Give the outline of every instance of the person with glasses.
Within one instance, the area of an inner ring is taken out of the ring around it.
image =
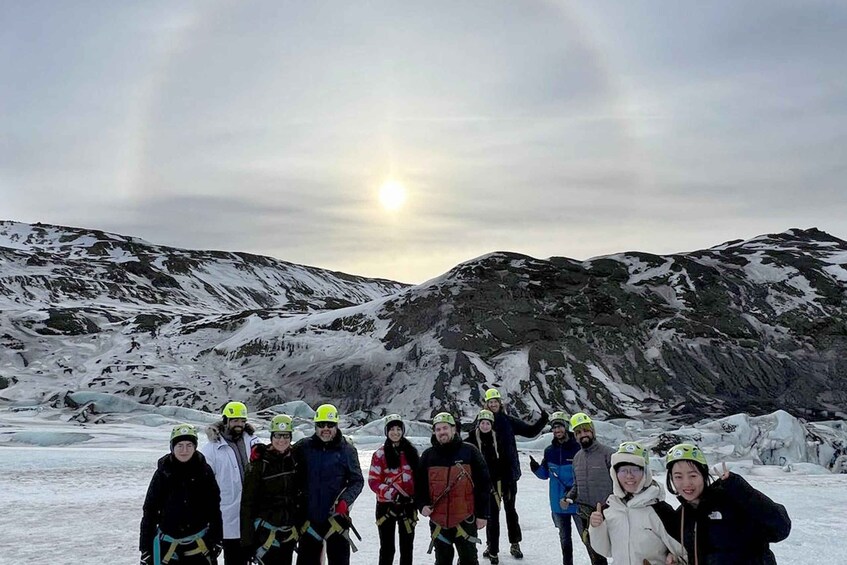
[[[570,420],[570,426],[581,448],[573,458],[574,485],[560,504],[562,510],[568,510],[572,504],[577,504],[577,527],[581,538],[586,547],[592,565],[607,565],[607,559],[593,550],[590,542],[589,517],[598,503],[605,503],[613,489],[609,471],[611,467],[611,456],[616,450],[597,441],[595,425],[587,414],[580,412],[573,415]]]
[[[566,413],[558,411],[551,414],[550,421],[553,438],[551,444],[546,448],[540,464],[530,455],[530,468],[537,477],[543,480],[549,480],[549,499],[553,522],[559,533],[563,565],[573,565],[572,521],[576,523],[576,505],[568,505],[568,509],[563,509],[560,501],[566,497],[566,493],[574,485],[573,460],[581,448],[569,430],[569,418]]]
[[[250,557],[241,544],[241,525],[240,520],[241,500],[244,474],[248,464],[252,446],[259,441],[252,425],[247,422],[248,414],[246,405],[237,401],[231,401],[225,405],[222,411],[222,420],[208,427],[206,433],[209,440],[201,450],[214,474],[220,489],[221,499],[220,505],[223,521],[223,552],[225,565],[247,565]]]
[[[339,417],[337,408],[331,404],[323,404],[317,408],[314,418],[315,434],[300,441],[295,446],[295,450],[301,451],[306,465],[307,486],[306,490],[308,498],[306,518],[307,522],[299,540],[297,565],[319,565],[325,541],[328,565],[349,565],[352,543],[348,535],[352,525],[349,515],[353,503],[363,490],[364,480],[356,448],[342,436],[338,427]]]
[[[788,538],[791,528],[791,521],[785,508],[754,488],[739,475],[729,472],[724,462],[716,480],[712,480],[705,455],[696,445],[684,443],[671,447],[666,456],[667,488],[681,503],[674,516],[675,522],[670,531],[687,549],[690,563],[702,565],[776,565],[776,558],[768,545]]]
[[[273,417],[270,427],[271,445],[259,443],[254,446],[244,482],[241,506],[242,545],[246,547],[254,560],[265,565],[291,565],[293,553],[299,537],[299,529],[305,521],[306,497],[305,463],[302,459],[302,452],[292,450],[293,425],[291,416],[281,414]]]
[[[685,548],[668,532],[668,526],[673,523],[673,509],[665,500],[665,489],[651,477],[649,454],[640,443],[632,442],[623,442],[612,456],[610,474],[613,486],[613,494],[608,497],[606,509],[599,502],[590,517],[590,541],[593,548],[599,554],[612,558],[615,565],[670,565],[684,562],[686,558]]]

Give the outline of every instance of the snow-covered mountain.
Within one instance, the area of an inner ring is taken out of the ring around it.
[[[301,398],[313,405],[328,399],[365,418],[390,410],[421,419],[442,408],[474,414],[484,387],[495,385],[512,398],[516,412],[531,412],[530,391],[548,408],[579,409],[606,415],[671,414],[692,417],[740,412],[766,413],[781,408],[798,415],[840,418],[847,410],[847,303],[847,243],[817,230],[797,230],[728,243],[693,253],[660,256],[631,252],[580,261],[555,257],[545,261],[511,253],[494,253],[463,263],[440,277],[416,286],[350,276],[245,254],[192,251],[155,246],[134,238],[87,230],[3,222],[0,233],[0,396],[21,403],[62,401],[66,391],[87,390],[121,394],[144,403],[178,405],[213,410],[232,397],[259,408]]]

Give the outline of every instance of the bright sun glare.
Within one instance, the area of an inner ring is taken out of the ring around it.
[[[406,199],[406,192],[404,187],[399,183],[392,180],[388,180],[380,187],[379,198],[380,202],[384,209],[391,211],[397,211],[402,207]]]

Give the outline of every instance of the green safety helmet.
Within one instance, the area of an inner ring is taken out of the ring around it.
[[[483,420],[487,420],[493,423],[494,421],[494,414],[490,411],[486,409],[479,410],[477,417],[477,423]]]
[[[666,459],[666,468],[668,468],[676,461],[684,460],[696,462],[708,468],[708,464],[704,454],[700,448],[693,444],[687,443],[681,443],[673,447],[667,452]]]
[[[650,462],[649,452],[638,442],[630,441],[626,441],[621,443],[616,453],[611,456],[611,461],[612,467],[622,463],[630,463],[646,469],[649,468]]]
[[[440,423],[446,423],[454,427],[457,426],[453,415],[447,412],[440,412],[434,416],[432,422],[433,426]]]
[[[398,425],[405,436],[405,425],[402,418],[399,414],[388,414],[384,419],[384,434],[387,436],[389,429],[393,425]]]
[[[198,443],[198,433],[196,427],[190,424],[184,423],[173,426],[170,436],[170,445],[172,449],[178,443],[182,441],[191,441],[194,445],[196,447]]]
[[[570,424],[571,430],[576,430],[577,427],[584,425],[589,425],[593,427],[593,422],[589,416],[582,412],[580,412],[573,415],[570,419]]]
[[[567,428],[569,424],[569,418],[565,412],[561,411],[556,411],[551,415],[550,419],[550,423],[551,427],[559,424]]]
[[[484,397],[484,401],[487,402],[492,399],[501,400],[501,395],[498,390],[494,388],[490,388],[485,391]]]
[[[313,420],[315,423],[324,422],[329,422],[337,424],[339,423],[339,417],[337,408],[331,404],[323,404],[318,407]]]
[[[240,402],[232,401],[225,405],[222,411],[222,416],[228,419],[247,419],[248,414],[246,405]]]
[[[293,421],[290,415],[280,414],[273,417],[270,427],[270,433],[282,432],[293,433]]]

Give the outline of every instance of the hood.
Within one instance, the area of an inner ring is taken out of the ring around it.
[[[222,420],[211,425],[206,428],[206,435],[210,442],[215,442],[219,441],[226,427],[225,423]],[[248,421],[244,427],[244,433],[250,435],[255,435],[255,429]]]
[[[649,486],[653,482],[652,474],[649,467],[645,467],[645,462],[644,458],[633,454],[616,452],[611,457],[611,465],[609,472],[612,479],[613,488],[613,492],[615,496],[622,498],[627,494],[620,485],[615,470],[616,465],[622,463],[629,463],[641,467],[645,471],[642,476],[642,480],[639,486],[639,493]]]

